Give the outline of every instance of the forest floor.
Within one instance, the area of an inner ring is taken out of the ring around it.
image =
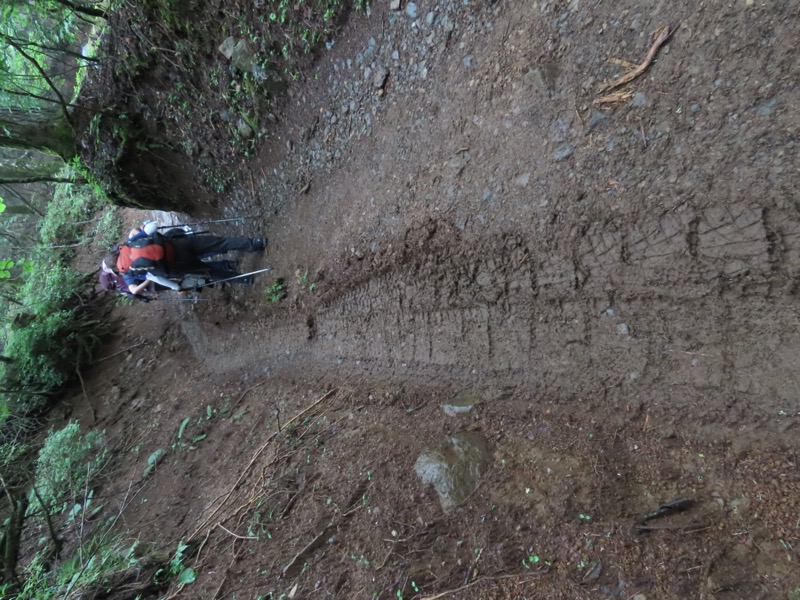
[[[253,285],[207,290],[195,302],[167,296],[151,304],[119,307],[120,333],[85,379],[86,391],[72,399],[72,417],[106,431],[113,461],[101,491],[110,513],[122,511],[122,527],[145,546],[173,552],[181,539],[192,543],[184,564],[197,570],[197,581],[169,592],[181,598],[635,598],[796,598],[800,593],[800,394],[798,134],[800,130],[800,18],[790,0],[565,2],[439,0],[373,5],[369,15],[352,15],[340,34],[275,106],[268,133],[250,159],[229,159],[230,186],[215,198],[216,218],[249,217],[213,226],[216,233],[269,236],[270,255],[243,257],[242,269],[272,268]],[[174,121],[199,158],[231,157],[230,140],[211,123]],[[671,32],[643,74],[617,89],[603,87],[645,60],[661,27]],[[284,300],[269,301],[278,277],[288,286]],[[226,60],[215,51],[197,55],[211,65]],[[631,92],[605,102],[597,99],[619,90]]]

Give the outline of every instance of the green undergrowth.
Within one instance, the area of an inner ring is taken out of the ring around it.
[[[174,82],[163,93],[165,118],[183,131],[189,123],[221,123],[226,130],[233,150],[241,156],[253,156],[259,140],[268,132],[270,123],[268,119],[274,99],[294,81],[311,77],[316,55],[335,43],[337,35],[348,18],[365,14],[370,10],[367,0],[266,0],[261,3],[248,3],[237,8],[221,7],[218,21],[193,17],[204,8],[203,2],[193,6],[183,0],[148,0],[143,7],[161,27],[147,26],[145,33],[148,39],[166,38],[155,45],[170,50],[161,54],[155,49],[147,61],[156,61],[175,71]],[[224,181],[215,173],[207,173],[207,185],[218,192],[225,189]],[[198,150],[190,135],[180,135],[182,150],[190,155]],[[226,39],[234,56],[230,61],[223,55],[221,48]],[[141,53],[131,53],[127,59],[134,63],[142,60]],[[140,69],[132,63],[125,71],[136,74]]]
[[[6,413],[13,405],[35,405],[73,379],[81,366],[91,360],[94,349],[111,328],[93,298],[96,272],[80,273],[69,265],[76,252],[88,250],[99,257],[117,236],[120,228],[113,210],[90,185],[56,185],[54,196],[38,226],[38,242],[14,255],[14,267],[6,280],[2,281],[3,301],[0,310],[4,323],[3,334],[3,354],[5,359],[0,365],[0,388],[7,390],[0,401]]]
[[[186,585],[194,581],[195,572],[184,565],[188,546],[181,542],[172,556],[145,549],[120,526],[120,517],[125,508],[136,497],[128,491],[111,500],[95,492],[105,476],[109,463],[105,432],[92,430],[82,434],[77,422],[69,422],[64,428],[50,430],[33,461],[28,482],[17,461],[0,451],[0,461],[9,499],[16,506],[22,506],[25,510],[12,510],[5,524],[4,541],[17,523],[17,532],[23,529],[30,540],[25,559],[16,567],[17,577],[9,581],[0,571],[0,598],[14,598],[18,600],[48,600],[58,598],[84,598],[105,597],[123,588],[131,592],[131,597],[156,597],[170,584]],[[10,449],[7,442],[0,450]]]

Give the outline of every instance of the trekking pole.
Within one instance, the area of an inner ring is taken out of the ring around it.
[[[218,283],[222,283],[246,277],[261,273],[267,272],[273,270],[270,268],[265,268],[263,269],[254,271],[230,277],[224,279],[211,281],[195,286],[194,289],[199,289],[206,286],[213,285]]]
[[[254,215],[231,218],[226,219],[210,220],[192,223],[160,226],[159,225],[158,229],[166,229],[180,227],[191,227],[199,225],[215,224],[236,221],[260,217],[265,215],[263,213]]]

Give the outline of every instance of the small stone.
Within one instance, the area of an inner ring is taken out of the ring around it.
[[[436,16],[434,12],[432,11],[431,11],[427,13],[426,17],[425,22],[427,26],[431,26],[434,24]]]
[[[409,2],[406,7],[406,14],[413,19],[416,18],[417,14],[417,7],[416,3],[412,2]]]
[[[631,101],[631,105],[638,108],[646,108],[648,105],[647,99],[645,94],[641,92],[635,92]]]
[[[383,88],[385,84],[388,77],[389,73],[388,69],[384,68],[377,68],[373,80],[373,86],[377,89]]]
[[[574,153],[575,147],[571,145],[567,145],[562,147],[553,154],[553,159],[558,162],[566,159],[570,157]]]
[[[236,130],[242,138],[248,140],[255,135],[252,127],[246,123],[244,119],[240,119],[236,127]]]
[[[457,176],[461,174],[466,166],[467,160],[461,155],[457,155],[450,159],[448,165],[452,171],[455,176]]]
[[[231,60],[236,44],[235,38],[231,37],[227,37],[223,42],[218,48],[219,52],[223,54],[227,60]]]
[[[463,62],[464,66],[468,68],[472,67],[473,61],[473,57],[472,55],[469,55],[465,56],[462,62]]]
[[[629,327],[626,323],[622,323],[617,325],[617,332],[621,335],[628,335],[630,331]]]
[[[597,110],[593,110],[588,122],[587,127],[587,132],[590,132],[597,128],[601,124],[610,118],[603,112]]]
[[[255,61],[255,52],[246,40],[240,40],[234,47],[230,60],[233,67],[245,73],[249,73],[252,72]]]
[[[390,10],[396,11],[400,9],[401,4],[401,0],[391,0],[390,5]]]
[[[396,61],[397,61],[401,58],[400,57],[399,51],[395,50],[394,50],[391,55],[391,58]]]
[[[518,177],[514,180],[514,184],[519,187],[527,187],[531,176],[531,172],[526,172]]]
[[[764,117],[770,116],[774,113],[776,108],[778,104],[778,98],[773,98],[760,106],[757,111],[757,115]]]

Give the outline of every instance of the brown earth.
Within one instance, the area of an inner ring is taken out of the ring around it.
[[[244,259],[243,267],[274,269],[253,286],[204,291],[197,303],[174,298],[119,309],[123,332],[86,379],[89,404],[76,396],[73,414],[107,432],[114,459],[102,491],[110,515],[122,509],[124,528],[148,546],[172,552],[182,537],[190,541],[197,582],[167,593],[183,598],[787,598],[800,587],[800,506],[797,279],[800,274],[800,203],[798,193],[798,10],[791,1],[680,2],[419,2],[416,20],[379,2],[368,17],[355,17],[276,109],[278,121],[253,159],[231,163],[234,185],[215,201],[220,216],[267,215],[215,228],[220,232],[269,235],[270,256]],[[477,487],[458,508],[443,510],[433,489],[422,484],[413,468],[420,453],[464,430],[483,434],[491,454]],[[675,30],[648,70],[625,88],[636,94],[621,103],[593,104],[603,85],[626,71],[609,59],[641,62],[662,25]],[[681,498],[693,501],[688,511],[646,521],[652,531],[632,528],[663,503]],[[478,403],[467,414],[448,416],[442,406],[464,391]],[[289,296],[276,304],[266,301],[267,290],[279,275],[288,282]],[[210,155],[229,156],[225,140],[196,123],[196,136],[221,143]],[[152,475],[142,476],[149,457],[159,448],[166,451]]]

